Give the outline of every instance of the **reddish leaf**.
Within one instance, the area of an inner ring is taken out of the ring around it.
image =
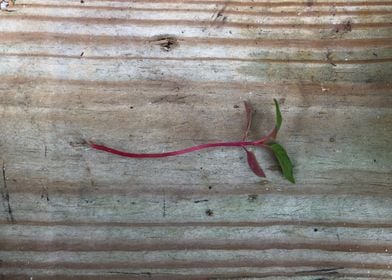
[[[251,105],[248,101],[244,101],[245,110],[246,116],[246,125],[243,137],[243,141],[245,141],[247,139],[249,131],[251,126],[252,118],[252,113],[253,109]]]
[[[275,140],[277,137],[277,135],[282,123],[282,117],[278,101],[275,98],[274,100],[276,111],[276,120],[275,127],[271,130],[267,136],[265,136],[258,141],[260,143],[266,143],[271,142],[270,139]]]
[[[266,177],[264,172],[260,166],[253,152],[248,150],[245,147],[244,149],[247,154],[247,159],[249,166],[254,173],[255,174],[260,177]]]

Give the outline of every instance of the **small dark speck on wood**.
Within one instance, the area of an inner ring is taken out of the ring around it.
[[[247,196],[249,197],[247,198],[248,202],[253,202],[257,200],[258,196],[257,194],[252,194]]]

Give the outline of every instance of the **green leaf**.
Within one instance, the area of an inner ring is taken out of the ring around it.
[[[274,101],[276,109],[276,122],[275,126],[277,130],[279,130],[281,126],[282,122],[282,116],[280,110],[279,104],[277,100],[278,99],[274,99]]]
[[[293,174],[293,166],[291,161],[287,153],[283,147],[280,144],[276,143],[271,143],[273,144],[268,144],[268,145],[272,150],[279,163],[283,173],[283,176],[288,180],[293,183],[295,183],[295,180]]]

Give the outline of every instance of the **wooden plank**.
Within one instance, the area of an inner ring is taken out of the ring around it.
[[[390,279],[392,260],[392,149],[392,92],[391,88],[392,62],[391,1],[329,0],[307,1],[290,0],[270,1],[173,0],[135,1],[115,0],[59,1],[20,0],[7,12],[0,12],[0,150],[2,209],[0,213],[0,279],[124,279],[143,278],[166,279],[316,279]],[[241,139],[244,126],[243,100],[249,100],[256,110],[249,138],[254,139],[270,131],[274,116],[273,98],[279,98],[284,120],[279,140],[287,149],[293,161],[297,185],[292,185],[283,179],[276,162],[267,151],[254,151],[269,178],[263,181],[251,174],[242,149],[215,149],[167,159],[147,160],[125,159],[90,149],[82,141],[91,140],[129,151],[152,152],[168,151],[211,141],[236,141]]]

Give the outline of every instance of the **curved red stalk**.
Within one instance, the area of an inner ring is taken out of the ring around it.
[[[113,154],[125,157],[134,158],[159,158],[179,155],[188,153],[208,148],[217,147],[235,147],[258,146],[263,146],[263,142],[257,141],[250,142],[248,141],[230,142],[207,143],[179,150],[167,152],[159,153],[131,153],[118,150],[102,145],[97,144],[89,141],[86,142],[90,147],[94,149],[104,151]]]
[[[278,102],[275,98],[274,100],[276,109],[276,121],[275,126],[267,135],[256,141],[247,141],[248,134],[251,127],[253,109],[250,103],[246,101],[244,102],[246,117],[246,125],[242,141],[232,142],[221,142],[201,144],[183,149],[174,151],[158,153],[131,153],[115,149],[102,145],[97,144],[89,141],[85,141],[91,148],[120,156],[132,158],[160,158],[180,155],[204,149],[216,147],[239,147],[243,148],[247,156],[247,161],[250,168],[258,177],[265,177],[265,173],[260,166],[254,153],[246,148],[249,146],[259,146],[271,149],[281,166],[284,177],[293,183],[295,183],[292,164],[285,150],[282,146],[275,142],[278,132],[282,122],[282,118]]]
[[[271,139],[275,140],[276,139],[278,130],[275,128],[271,130],[268,135],[267,135],[256,141],[253,142],[259,144],[261,145],[267,142]]]
[[[253,109],[250,103],[246,101],[244,101],[244,104],[246,116],[246,125],[242,141],[246,141],[249,133],[250,127],[251,129],[252,117]]]
[[[164,157],[175,156],[192,152],[208,148],[217,147],[242,147],[247,153],[248,158],[248,162],[251,168],[258,176],[262,176],[261,172],[265,176],[258,164],[256,159],[252,153],[245,148],[248,146],[261,146],[271,138],[276,138],[277,129],[275,128],[266,136],[256,141],[251,142],[246,140],[250,129],[252,118],[252,112],[253,110],[251,105],[248,101],[244,101],[246,116],[246,126],[245,131],[243,137],[243,141],[235,142],[227,142],[209,143],[198,145],[191,147],[179,150],[167,152],[159,153],[131,153],[115,149],[102,145],[97,144],[89,141],[86,141],[89,146],[94,149],[125,157],[134,158],[160,158]]]

